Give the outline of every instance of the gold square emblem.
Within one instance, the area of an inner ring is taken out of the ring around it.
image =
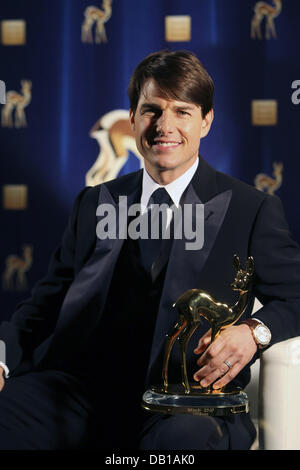
[[[257,126],[273,126],[277,124],[278,120],[278,104],[276,100],[252,100],[252,125]]]
[[[187,42],[191,40],[191,17],[188,15],[175,15],[171,16],[165,16],[165,40],[169,42]]]
[[[1,23],[1,41],[3,45],[11,46],[21,45],[25,45],[26,41],[26,22],[23,20],[2,20]]]
[[[3,208],[7,210],[23,210],[27,208],[27,199],[28,189],[26,185],[3,185]]]

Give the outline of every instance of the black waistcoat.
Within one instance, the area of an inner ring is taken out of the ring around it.
[[[152,282],[150,275],[144,271],[139,262],[139,251],[138,242],[128,238],[124,243],[115,267],[104,310],[98,326],[85,350],[81,352],[80,359],[76,367],[76,374],[83,375],[88,382],[99,390],[117,388],[123,389],[123,394],[135,390],[136,396],[140,397],[145,389],[145,379],[148,366],[155,324],[165,276],[166,268],[165,265],[155,282]],[[161,377],[157,377],[160,382]],[[125,382],[126,387],[122,386]]]
[[[142,268],[139,261],[139,249],[138,242],[130,239],[125,240],[115,267],[104,310],[98,325],[84,351],[80,352],[78,360],[73,362],[69,371],[83,378],[83,382],[87,388],[100,424],[105,430],[106,439],[114,441],[116,446],[136,446],[141,426],[147,420],[151,418],[151,414],[141,408],[141,400],[146,387],[145,380],[148,366],[156,319],[166,271],[166,265],[154,283],[151,278]],[[161,371],[157,380],[161,381]]]

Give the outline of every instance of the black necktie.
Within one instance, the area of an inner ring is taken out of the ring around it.
[[[166,234],[166,227],[162,225],[167,221],[167,206],[170,207],[172,204],[172,200],[167,191],[163,188],[158,188],[152,195],[149,201],[148,207],[151,203],[157,205],[149,208],[147,215],[148,223],[148,238],[146,239],[139,238],[140,254],[141,264],[147,272],[151,273],[151,268],[154,262],[159,256],[162,245],[162,241]],[[155,233],[158,238],[151,238],[151,234],[155,236]],[[162,204],[166,205],[159,208]]]

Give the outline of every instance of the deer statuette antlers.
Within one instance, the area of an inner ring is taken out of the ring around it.
[[[178,320],[170,331],[166,336],[165,351],[163,366],[163,378],[164,392],[168,392],[168,367],[170,355],[176,339],[178,340],[180,349],[182,384],[186,393],[190,393],[191,390],[187,374],[186,359],[186,352],[188,343],[191,337],[201,322],[201,317],[205,318],[211,325],[211,342],[213,342],[223,329],[227,328],[232,325],[239,319],[246,309],[250,294],[251,282],[254,270],[254,262],[252,257],[249,257],[246,262],[246,268],[242,269],[238,255],[234,255],[233,264],[237,271],[235,277],[234,281],[231,285],[232,289],[239,292],[239,297],[236,303],[231,306],[216,301],[207,293],[198,289],[191,289],[182,294],[173,305],[178,311]]]

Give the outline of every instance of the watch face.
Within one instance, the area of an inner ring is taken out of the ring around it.
[[[270,344],[269,343],[271,339],[271,335],[270,331],[266,326],[262,325],[258,325],[255,329],[255,335],[259,344],[264,345]]]

